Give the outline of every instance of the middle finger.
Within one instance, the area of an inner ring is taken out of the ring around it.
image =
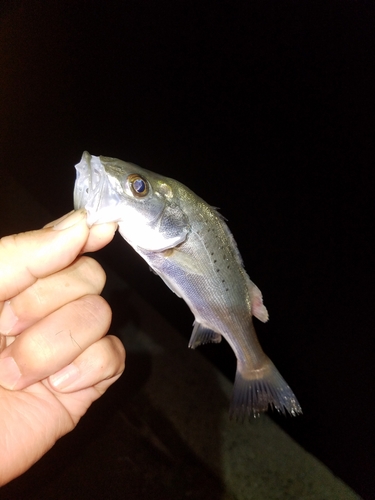
[[[54,274],[38,280],[31,286],[23,291],[18,295],[12,298],[6,306],[11,308],[11,313],[17,318],[13,327],[6,333],[9,335],[17,335],[41,319],[47,316],[64,305],[86,295],[95,294],[100,294],[104,287],[106,277],[102,268],[94,259],[85,256],[81,256],[68,267]]]

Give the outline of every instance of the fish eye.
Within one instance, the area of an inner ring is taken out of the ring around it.
[[[137,174],[131,174],[130,176],[129,174],[127,181],[130,188],[134,196],[139,197],[143,197],[147,195],[149,191],[149,189],[148,182],[139,175]]]

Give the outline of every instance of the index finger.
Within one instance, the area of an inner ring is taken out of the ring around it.
[[[0,302],[10,299],[31,285],[38,279],[47,276],[63,269],[73,262],[80,253],[84,251],[99,249],[110,241],[113,237],[116,226],[112,224],[98,229],[96,228],[90,231],[86,223],[86,213],[83,209],[71,213],[62,220],[52,227],[46,227],[42,229],[5,237],[0,240]]]

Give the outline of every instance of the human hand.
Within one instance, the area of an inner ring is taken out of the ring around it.
[[[0,335],[0,401],[0,486],[6,483],[24,472],[54,445],[58,439],[73,429],[92,403],[102,395],[124,370],[125,350],[117,337],[105,336],[111,322],[111,309],[100,295],[105,282],[105,273],[96,261],[80,254],[100,249],[112,240],[116,227],[114,222],[87,228],[85,211],[79,210],[49,224],[43,229],[6,237],[0,240]]]

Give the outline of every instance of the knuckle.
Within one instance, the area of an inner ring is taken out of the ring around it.
[[[125,348],[123,344],[120,340],[120,339],[114,336],[109,336],[110,339],[112,343],[114,351],[116,352],[118,361],[119,362],[118,367],[117,373],[121,373],[124,371],[125,367],[126,353]]]
[[[103,269],[99,263],[94,259],[87,256],[83,256],[78,259],[77,265],[79,266],[80,274],[85,281],[89,283],[91,288],[95,293],[99,293],[103,290],[106,280],[106,275]]]
[[[99,328],[108,330],[112,317],[112,312],[110,307],[103,297],[94,294],[82,297],[76,301],[76,306],[81,317],[85,323],[89,323],[95,325]]]
[[[121,341],[116,337],[111,335],[107,335],[104,340],[105,340],[105,354],[107,366],[107,374],[106,378],[108,379],[118,375],[122,374],[125,368],[125,358],[126,356],[125,349]]]

